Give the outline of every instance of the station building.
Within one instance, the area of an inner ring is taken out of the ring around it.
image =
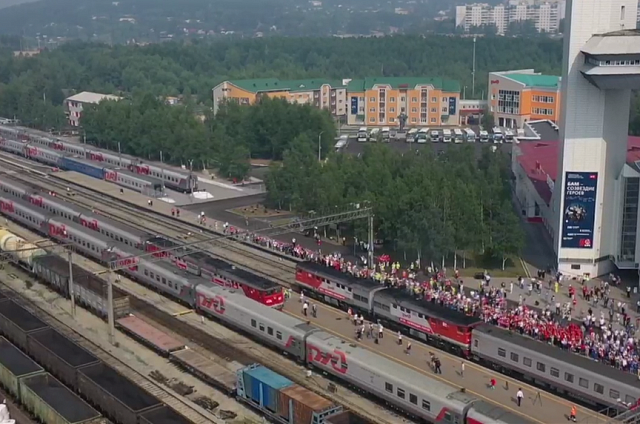
[[[518,70],[489,73],[488,82],[489,98],[489,110],[494,116],[496,126],[515,129],[522,129],[527,121],[545,120],[558,121],[560,112],[561,99],[560,84],[561,78],[557,76],[540,74],[531,69]]]
[[[343,81],[319,79],[297,80],[286,81],[275,78],[240,80],[225,81],[213,88],[213,110],[215,114],[223,101],[232,100],[244,105],[249,105],[253,104],[262,97],[283,98],[292,103],[303,104],[309,104],[319,108],[329,109],[335,117],[344,117],[347,112],[347,101],[346,92],[348,80]]]
[[[347,119],[348,125],[377,126],[395,126],[399,124],[399,118],[401,114],[406,115],[406,126],[435,126],[458,125],[460,117],[460,84],[456,81],[439,78],[420,78],[384,77],[386,78],[368,78],[350,81],[347,87],[347,93],[349,105]]]
[[[458,125],[460,117],[460,84],[456,81],[437,78],[368,78],[355,80],[347,79],[338,81],[321,79],[284,81],[275,78],[226,81],[213,88],[213,108],[215,114],[223,101],[231,100],[246,105],[253,104],[262,97],[283,98],[293,103],[312,105],[319,108],[329,109],[335,117],[350,125],[391,127],[400,125],[400,116],[405,115],[407,126],[425,126]]]

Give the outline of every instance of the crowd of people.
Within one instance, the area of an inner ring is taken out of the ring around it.
[[[491,285],[491,276],[486,272],[476,287],[466,287],[457,270],[450,275],[444,270],[428,267],[422,270],[419,262],[412,262],[407,267],[393,261],[387,256],[381,256],[373,266],[368,265],[364,256],[358,261],[345,259],[341,254],[322,254],[320,239],[316,239],[318,250],[305,248],[294,240],[285,242],[257,234],[242,233],[232,227],[225,227],[225,232],[236,235],[244,240],[299,259],[315,261],[357,278],[371,279],[381,284],[404,289],[423,299],[471,316],[477,316],[487,322],[588,357],[626,371],[638,373],[640,365],[640,347],[635,335],[635,323],[628,314],[628,306],[622,302],[609,299],[609,282],[605,281],[596,284],[584,281],[571,281],[582,289],[582,297],[590,306],[582,322],[576,321],[574,317],[578,294],[571,283],[567,289],[568,301],[564,302],[558,300],[563,275],[558,274],[548,280],[548,286],[544,288],[545,272],[540,272],[537,279],[526,280],[521,278],[509,284],[496,287]],[[525,296],[537,296],[535,303],[538,307],[530,307],[525,304],[522,294],[517,301],[508,301],[508,295],[514,291],[514,286],[519,287]],[[597,316],[590,307],[604,306],[608,313],[602,312]],[[619,278],[614,276],[609,279],[614,286],[619,283]]]

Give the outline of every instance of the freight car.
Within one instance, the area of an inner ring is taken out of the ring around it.
[[[208,279],[215,284],[232,287],[241,288],[246,296],[263,304],[276,308],[282,308],[284,301],[283,289],[278,284],[250,272],[237,268],[226,262],[191,248],[180,248],[181,244],[122,224],[82,207],[70,204],[56,196],[39,192],[34,192],[34,188],[26,185],[4,174],[0,179],[0,191],[5,192],[4,202],[0,202],[0,209],[4,203],[8,215],[11,215],[13,197],[24,202],[16,202],[20,213],[14,219],[28,226],[28,218],[25,222],[22,209],[36,207],[44,210],[50,214],[73,221],[114,240],[150,253],[165,249],[175,249],[169,253],[159,253],[154,256],[164,259],[180,269]]]
[[[145,413],[141,414],[139,418],[139,424],[188,424],[192,422],[168,407],[162,407]]]
[[[237,371],[237,391],[238,399],[261,411],[276,422],[284,424],[324,424],[326,419],[341,412],[342,408],[306,389],[265,367],[261,365],[254,364]]]
[[[116,327],[136,340],[149,347],[161,355],[167,357],[173,352],[184,349],[185,345],[177,340],[147,323],[136,316],[131,315],[115,321]]]
[[[11,300],[0,301],[0,332],[12,342],[21,349],[28,352],[28,336],[32,333],[47,328],[48,325],[13,301]]]
[[[39,257],[46,255],[46,251],[39,247],[28,242],[22,238],[12,233],[5,228],[0,227],[0,251],[8,253],[15,262],[27,269],[31,269],[35,260]]]
[[[187,347],[183,349],[169,354],[169,360],[198,378],[228,395],[231,396],[236,394],[236,374],[199,353]],[[235,363],[238,369],[241,368],[240,364]],[[229,365],[233,366],[234,362]]]
[[[77,389],[80,394],[85,396],[92,404],[102,410],[104,414],[115,419],[119,424],[138,424],[138,416],[162,406],[161,402],[156,398],[137,386],[112,368],[101,363],[78,369],[78,384]]]
[[[0,384],[13,396],[19,400],[20,388],[21,379],[34,375],[44,373],[44,369],[7,340],[6,338],[0,336]]]
[[[49,374],[45,373],[25,378],[20,383],[20,401],[30,413],[37,417],[41,422],[49,424],[102,424],[106,422],[98,412]]]
[[[198,177],[190,171],[181,172],[162,166],[145,164],[139,159],[90,146],[82,145],[52,137],[46,137],[31,133],[26,128],[14,128],[2,125],[0,129],[0,149],[16,154],[27,156],[25,148],[35,148],[40,150],[34,151],[35,156],[41,161],[47,163],[43,156],[50,156],[51,163],[56,158],[69,155],[104,165],[125,168],[138,175],[162,180],[165,186],[181,192],[192,192],[198,190]],[[46,155],[37,152],[42,152],[49,151]]]
[[[76,303],[103,319],[108,319],[108,283],[96,275],[72,263],[73,284],[74,296]],[[32,271],[35,276],[66,298],[70,299],[69,286],[70,275],[68,260],[54,254],[34,258]],[[113,304],[114,320],[127,316],[130,312],[130,304],[128,295],[114,287],[113,292]]]

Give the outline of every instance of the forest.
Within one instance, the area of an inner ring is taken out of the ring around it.
[[[360,158],[341,154],[333,155],[323,164],[318,163],[311,141],[302,136],[292,143],[292,147],[285,152],[282,164],[274,165],[267,177],[268,201],[271,207],[299,211],[313,211],[320,216],[358,204],[375,206],[376,236],[393,245],[397,251],[404,252],[411,258],[422,257],[434,260],[454,254],[465,258],[482,251],[485,257],[500,258],[504,267],[508,255],[517,254],[523,246],[524,235],[511,203],[510,170],[509,160],[505,155],[493,153],[487,147],[478,159],[473,145],[456,146],[437,156],[429,150],[419,150],[420,154],[408,153],[400,156],[383,144],[370,144]]]

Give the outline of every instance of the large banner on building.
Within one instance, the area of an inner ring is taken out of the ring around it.
[[[598,178],[598,174],[591,172],[567,172],[565,178],[564,205],[561,248],[580,248],[589,249],[593,247],[593,239],[596,205],[596,194]]]
[[[353,96],[355,97],[351,97],[351,115],[358,115],[358,97],[357,97]]]
[[[449,102],[448,113],[450,116],[456,114],[457,104],[456,98],[454,97],[449,97]]]

